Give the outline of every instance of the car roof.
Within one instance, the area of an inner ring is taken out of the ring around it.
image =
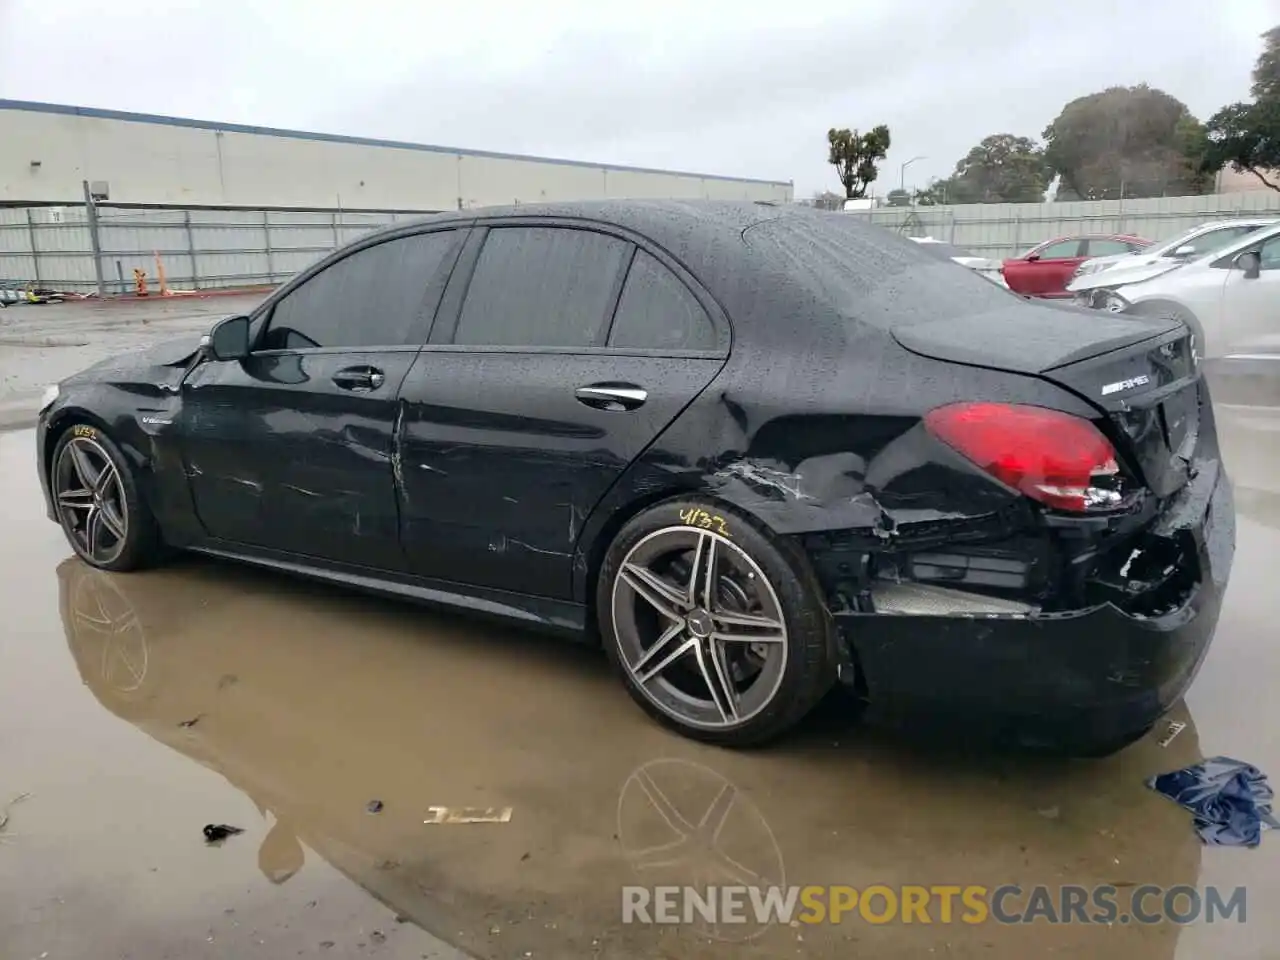
[[[1060,236],[1043,241],[1031,249],[1035,249],[1051,244],[1069,240],[1107,239],[1108,240],[1129,240],[1149,245],[1151,241],[1137,235],[1113,233],[1078,233]]]
[[[937,252],[859,216],[796,205],[753,201],[682,200],[618,200],[525,204],[451,212],[399,223],[380,233],[411,232],[425,224],[480,224],[499,217],[575,220],[629,230],[657,245],[692,274],[733,320],[735,339],[744,335],[758,346],[789,350],[799,329],[820,341],[834,344],[853,334],[848,320],[860,320],[860,337],[888,336],[894,326],[938,313],[988,310],[1007,306],[1002,289],[969,270],[958,270]],[[838,251],[838,263],[826,262]]]
[[[726,230],[742,230],[758,221],[780,215],[783,210],[791,208],[767,201],[669,200],[596,200],[491,206],[436,214],[395,224],[390,230],[410,229],[423,223],[468,222],[517,217],[530,218],[580,219],[633,230],[661,243],[661,236],[685,232],[722,234]]]

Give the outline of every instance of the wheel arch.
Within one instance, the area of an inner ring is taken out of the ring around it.
[[[53,456],[62,437],[73,425],[82,424],[92,426],[107,436],[128,460],[130,468],[140,472],[148,469],[149,463],[147,456],[128,438],[113,430],[106,419],[83,406],[71,404],[55,411],[47,423],[41,466],[44,478],[52,488]],[[138,484],[138,492],[148,507],[152,507],[149,483]]]
[[[51,482],[52,478],[53,456],[62,437],[73,425],[81,424],[90,425],[110,436],[110,432],[105,421],[99,416],[81,407],[75,406],[67,406],[56,411],[50,419],[46,429],[46,441],[44,447],[42,469],[44,477]]]
[[[1153,315],[1162,310],[1176,310],[1196,317],[1195,311],[1187,305],[1168,295],[1152,295],[1140,298],[1131,302],[1130,311],[1146,315]]]

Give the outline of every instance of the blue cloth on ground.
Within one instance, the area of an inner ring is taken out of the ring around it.
[[[1274,795],[1265,775],[1254,766],[1228,757],[1218,756],[1180,770],[1151,777],[1146,781],[1146,785],[1193,812],[1195,829],[1205,844],[1258,847],[1263,829],[1280,828],[1280,824],[1271,814],[1271,802]]]

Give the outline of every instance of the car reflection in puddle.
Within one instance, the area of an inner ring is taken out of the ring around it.
[[[721,751],[666,733],[633,708],[597,654],[558,640],[200,560],[141,574],[109,575],[70,559],[58,567],[62,622],[81,678],[105,708],[172,749],[215,771],[253,800],[263,818],[237,840],[258,844],[258,867],[273,883],[286,883],[316,853],[399,914],[476,956],[700,956],[770,957],[802,947],[807,956],[846,956],[851,946],[882,955],[937,949],[982,949],[987,956],[1025,956],[1051,949],[1139,959],[1172,957],[1180,929],[1173,926],[868,924],[856,918],[837,926],[717,925],[697,917],[678,927],[623,925],[621,903],[625,886],[872,884],[1122,884],[1195,884],[1202,855],[1184,813],[1142,787],[1143,777],[1199,759],[1196,730],[1181,705],[1173,718],[1189,724],[1168,747],[1157,746],[1165,724],[1133,747],[1103,761],[1069,763],[1021,758],[976,760],[920,753],[858,729],[838,703],[775,748],[746,752]],[[513,810],[508,821],[456,823],[432,807]]]

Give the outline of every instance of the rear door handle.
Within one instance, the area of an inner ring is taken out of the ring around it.
[[[370,366],[356,366],[340,370],[333,375],[332,380],[335,385],[342,389],[353,391],[371,391],[380,388],[385,381],[385,376],[382,371]]]
[[[599,409],[611,411],[623,411],[636,409],[647,401],[647,391],[637,385],[626,383],[600,383],[577,388],[575,392],[576,399],[583,404]]]

